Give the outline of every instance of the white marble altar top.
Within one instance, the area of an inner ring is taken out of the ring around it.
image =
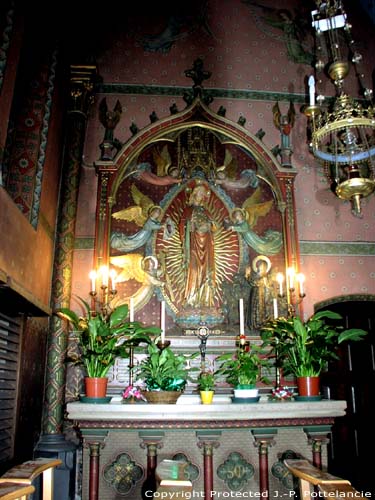
[[[334,417],[345,416],[346,401],[330,400],[325,400],[309,402],[270,402],[264,397],[256,404],[236,404],[232,403],[229,395],[215,395],[213,403],[209,405],[201,404],[199,395],[181,395],[176,404],[153,404],[145,403],[123,404],[119,396],[114,396],[109,404],[97,404],[77,402],[67,403],[68,418],[75,421],[113,421],[117,420],[128,421],[149,421],[154,419],[160,421],[203,421],[223,421],[227,420],[234,421],[239,420],[296,419]]]

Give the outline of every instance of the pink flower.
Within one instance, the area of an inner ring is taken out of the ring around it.
[[[128,399],[133,398],[141,400],[146,401],[146,399],[142,394],[139,388],[135,386],[130,385],[123,391],[122,395],[123,399]]]

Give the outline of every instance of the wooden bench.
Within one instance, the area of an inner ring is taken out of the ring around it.
[[[38,459],[25,462],[10,469],[4,475],[0,477],[0,484],[10,482],[19,484],[30,485],[42,473],[42,500],[53,500],[53,476],[54,468],[62,464],[61,459],[54,459],[38,458]]]
[[[30,485],[24,485],[11,482],[4,482],[0,484],[0,500],[27,500],[30,494],[32,494],[35,490],[34,486]]]
[[[313,486],[317,487],[318,491],[322,493],[322,497],[328,498],[331,500],[345,500],[345,498],[357,499],[364,498],[351,484],[348,480],[337,477],[321,470],[311,464],[308,460],[298,459],[285,459],[284,463],[290,472],[299,479],[300,495],[301,499],[306,500],[312,500]]]

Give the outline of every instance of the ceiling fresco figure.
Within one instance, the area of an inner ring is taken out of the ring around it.
[[[311,46],[307,46],[306,41],[306,34],[312,31],[308,23],[309,16],[298,12],[293,13],[289,10],[276,8],[260,3],[255,0],[242,0],[242,3],[248,5],[254,17],[259,28],[269,36],[285,41],[288,58],[292,62],[299,64],[306,64],[311,65],[313,62],[313,54],[311,51]],[[277,31],[281,31],[283,34],[277,34]],[[276,28],[276,32],[269,28]]]
[[[144,35],[141,41],[144,50],[150,52],[157,52],[168,53],[176,42],[187,37],[201,27],[210,35],[212,35],[208,22],[207,9],[207,1],[198,0],[194,2],[178,2],[174,5],[173,10],[169,15],[164,29],[156,35]]]

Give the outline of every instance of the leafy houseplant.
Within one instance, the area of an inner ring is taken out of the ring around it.
[[[136,346],[143,342],[150,343],[150,335],[156,335],[160,333],[160,329],[156,327],[145,327],[138,322],[131,322],[127,320],[128,308],[126,304],[118,306],[112,310],[99,312],[91,311],[90,306],[78,296],[86,311],[86,316],[80,318],[73,310],[66,308],[57,309],[57,315],[61,318],[67,320],[73,327],[78,336],[78,353],[70,356],[69,360],[84,366],[87,377],[101,378],[106,377],[109,370],[113,365],[117,357],[127,357],[131,346]]]
[[[155,341],[148,345],[148,355],[146,359],[142,360],[140,364],[135,367],[135,374],[137,379],[141,379],[146,387],[145,396],[149,401],[153,397],[148,394],[152,392],[171,391],[175,392],[179,395],[183,391],[188,380],[191,380],[190,373],[193,369],[188,369],[188,360],[197,357],[198,352],[188,357],[182,354],[175,353],[170,346],[160,349]]]
[[[198,389],[201,391],[213,391],[215,387],[215,373],[210,371],[202,371],[199,375],[197,380],[198,384]]]
[[[282,369],[285,375],[295,375],[298,385],[302,382],[301,378],[310,377],[315,378],[316,388],[316,394],[302,393],[299,386],[300,395],[319,395],[319,378],[321,373],[326,367],[328,362],[337,358],[337,348],[343,341],[357,341],[362,339],[367,332],[361,329],[344,329],[341,325],[332,325],[332,320],[342,320],[342,315],[327,310],[315,313],[305,322],[299,317],[278,318],[272,321],[261,330],[264,346],[271,346],[276,358],[278,366]]]
[[[262,368],[268,369],[269,365],[268,358],[264,357],[265,352],[258,346],[254,345],[248,350],[239,347],[234,353],[228,353],[217,357],[216,361],[222,363],[216,373],[225,377],[226,382],[235,387],[235,396],[252,397],[259,391],[242,393],[238,391],[247,390],[255,390],[257,382],[262,382],[269,383],[268,379],[262,373]]]
[[[319,376],[330,360],[337,359],[337,346],[345,341],[360,341],[367,332],[361,329],[345,329],[338,325],[333,326],[328,320],[339,320],[343,317],[339,314],[328,310],[317,312],[304,322],[300,317],[277,318],[262,329],[261,334],[265,346],[270,345],[275,352],[277,359],[285,374],[292,374],[297,377],[314,376]]]
[[[203,404],[208,404],[212,403],[213,398],[214,394],[215,384],[215,376],[216,376],[215,372],[207,371],[202,371],[199,375],[197,380],[198,386],[200,393],[201,400]]]

